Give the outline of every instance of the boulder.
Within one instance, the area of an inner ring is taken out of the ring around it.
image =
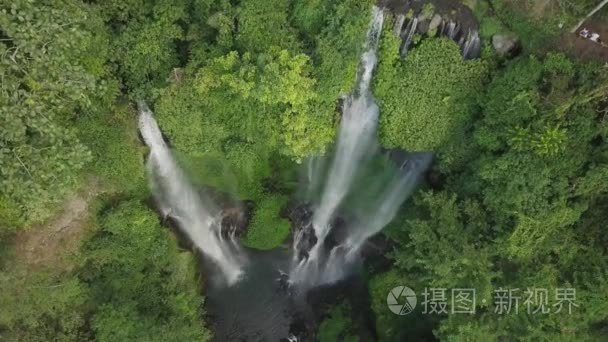
[[[499,56],[509,58],[514,56],[518,54],[521,47],[519,39],[517,36],[511,33],[506,33],[504,34],[495,34],[492,38],[492,44],[495,50]]]
[[[421,34],[425,34],[428,32],[429,26],[429,22],[426,20],[421,15],[417,18],[419,19],[417,26],[417,32]]]
[[[440,14],[435,14],[432,18],[429,24],[429,31],[436,30],[439,26],[441,23],[443,19]]]

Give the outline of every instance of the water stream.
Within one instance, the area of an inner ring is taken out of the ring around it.
[[[290,281],[297,286],[307,287],[336,282],[346,276],[358,261],[359,251],[368,238],[377,233],[392,220],[399,207],[412,191],[420,174],[429,166],[431,155],[423,154],[412,155],[400,164],[388,162],[383,165],[390,175],[375,184],[375,191],[366,191],[359,186],[353,186],[355,179],[365,172],[372,161],[381,158],[377,135],[379,109],[372,94],[370,85],[377,60],[377,50],[384,19],[384,10],[374,7],[372,17],[360,63],[360,68],[355,89],[343,102],[342,117],[335,151],[327,173],[320,199],[313,207],[312,228],[317,241],[307,253],[294,253],[294,264],[290,276]],[[334,226],[331,222],[344,211],[344,202],[349,195],[364,198],[367,204],[356,213],[357,219],[350,223],[341,231],[340,241],[333,241],[335,246],[327,246],[327,239]],[[294,247],[296,251],[304,245],[299,239],[308,238],[309,234],[301,233],[294,238]],[[312,185],[323,182],[314,177],[325,176],[320,171],[310,176]],[[370,180],[378,176],[372,174]]]
[[[292,328],[295,314],[309,311],[302,300],[304,294],[313,287],[334,283],[348,276],[360,261],[360,251],[368,239],[377,233],[392,220],[402,203],[412,193],[420,175],[430,166],[431,154],[402,152],[398,158],[381,149],[377,140],[379,108],[371,92],[372,76],[377,63],[377,50],[384,19],[384,11],[374,6],[354,91],[344,98],[338,137],[333,153],[328,156],[313,157],[307,162],[305,171],[307,187],[303,192],[315,199],[311,204],[312,214],[304,229],[296,230],[292,251],[278,250],[265,252],[251,251],[241,247],[235,237],[222,232],[220,208],[191,184],[175,161],[151,112],[144,103],[140,103],[139,130],[150,152],[147,164],[153,193],[162,216],[172,218],[196,248],[201,251],[205,262],[219,272],[211,272],[216,279],[206,288],[207,310],[215,325],[214,330],[219,340],[263,340],[296,339]],[[314,235],[314,243],[306,245],[302,241]],[[337,225],[337,219],[344,224]]]
[[[147,165],[150,176],[150,181],[153,194],[163,217],[169,216],[178,222],[179,228],[185,233],[195,246],[217,266],[221,272],[219,280],[228,284],[233,284],[238,281],[242,274],[242,270],[247,261],[234,236],[226,238],[222,235],[220,222],[221,216],[220,210],[209,198],[205,198],[188,180],[175,161],[150,110],[144,103],[140,103],[139,129],[143,139],[150,150]]]

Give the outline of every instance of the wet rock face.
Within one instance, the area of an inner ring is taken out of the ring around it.
[[[313,210],[309,204],[304,203],[294,206],[288,213],[288,218],[291,222],[292,236],[296,242],[295,251],[298,260],[308,258],[308,253],[317,242],[318,240],[312,224]],[[341,244],[345,241],[348,234],[347,222],[341,217],[335,217],[330,223],[331,229],[325,239],[323,246],[323,250],[328,253],[335,247]]]
[[[295,251],[297,254],[298,260],[300,260],[308,258],[308,254],[309,252],[317,242],[317,238],[311,224],[309,224],[302,228],[301,232],[302,236],[295,247]]]
[[[254,204],[252,201],[245,201],[223,209],[221,220],[221,231],[223,236],[227,237],[231,236],[240,237],[244,236],[246,232],[253,212]]]
[[[515,56],[519,53],[521,49],[521,45],[518,37],[511,33],[507,33],[505,34],[497,34],[492,37],[492,45],[499,56],[507,58],[511,58]]]
[[[280,342],[305,341],[315,341],[315,333],[318,328],[319,324],[310,313],[298,312],[294,314],[294,318],[292,323],[289,329],[290,336],[287,338],[281,339]]]
[[[312,223],[312,219],[314,212],[310,205],[306,203],[301,203],[290,206],[286,213],[286,217],[290,220],[291,224],[292,235],[298,242],[294,249],[297,254],[297,259],[300,260],[308,258],[308,253],[317,242],[317,238]],[[393,262],[384,255],[394,248],[394,243],[382,234],[377,234],[364,243],[361,249],[361,256],[366,260],[366,264],[378,269],[385,269]],[[335,247],[345,241],[348,233],[348,221],[341,217],[335,217],[331,223],[332,228],[327,236],[323,248],[327,254]]]
[[[438,29],[443,20],[442,16],[438,14],[434,14],[429,24],[429,31],[434,31]]]
[[[308,257],[308,253],[312,247],[316,244],[317,240],[312,224],[313,211],[308,203],[303,203],[292,206],[288,211],[287,216],[291,223],[292,238],[298,243],[294,247],[294,253],[297,253],[297,258],[299,261]]]
[[[417,28],[417,32],[421,34],[426,34],[428,33],[430,28],[429,23],[429,21],[425,20],[425,19],[421,14],[420,16],[419,14],[418,19],[419,20]]]
[[[203,186],[199,192],[202,199],[209,199],[218,206],[221,211],[220,221],[221,233],[223,237],[227,238],[232,236],[237,237],[241,237],[245,235],[256,204],[250,200],[241,201],[234,199],[234,197],[229,194],[208,186]]]
[[[342,217],[337,217],[332,221],[331,226],[332,228],[325,240],[325,248],[328,253],[335,247],[336,247],[344,242],[348,236],[348,229],[346,221]]]
[[[364,263],[369,272],[378,273],[389,271],[394,264],[394,260],[388,256],[390,252],[394,250],[396,246],[395,242],[382,234],[377,234],[369,239],[363,246],[361,251],[361,255],[364,261]]]

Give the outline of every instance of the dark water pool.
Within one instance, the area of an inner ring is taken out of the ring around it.
[[[217,341],[287,341],[290,336],[299,334],[296,327],[298,318],[302,316],[305,306],[297,297],[287,285],[285,273],[289,270],[290,255],[287,251],[281,250],[271,251],[247,251],[249,261],[242,280],[230,287],[217,283],[210,282],[205,290],[206,302],[206,311]]]

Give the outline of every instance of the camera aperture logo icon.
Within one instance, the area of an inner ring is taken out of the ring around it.
[[[394,313],[398,315],[404,315],[408,314],[413,311],[417,303],[417,299],[416,295],[414,291],[408,287],[404,286],[399,286],[394,288],[388,293],[387,300],[387,304],[389,309]]]

